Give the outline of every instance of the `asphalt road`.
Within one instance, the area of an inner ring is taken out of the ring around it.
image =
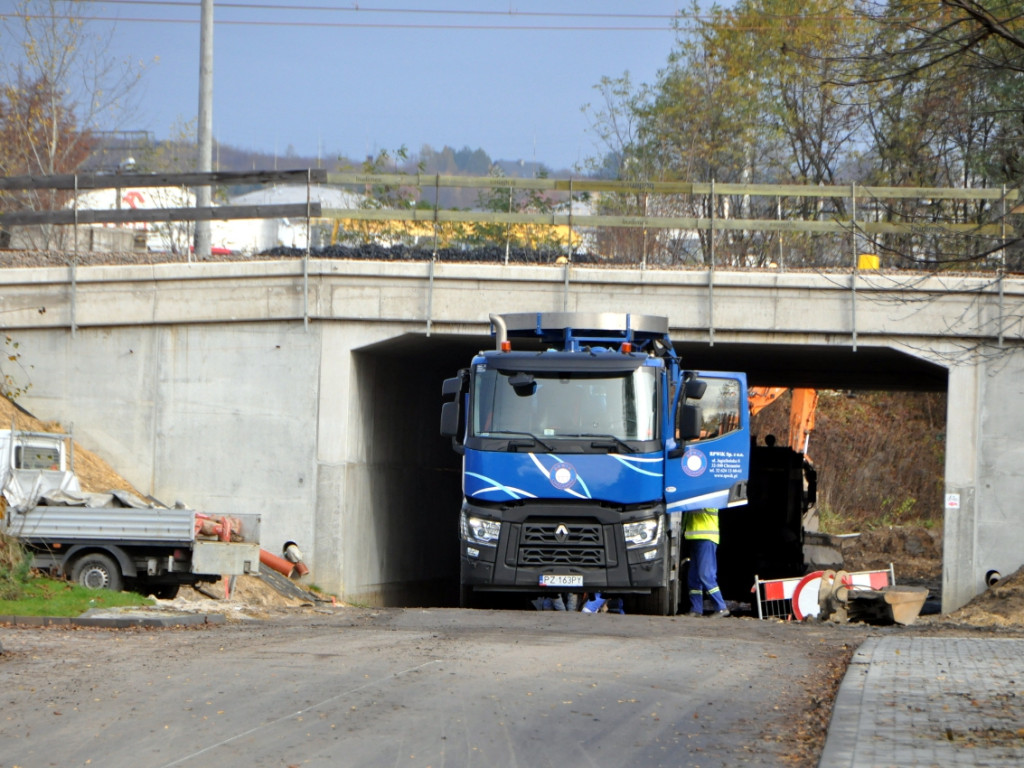
[[[588,766],[764,766],[816,764],[821,745],[807,747],[821,690],[837,659],[860,644],[866,633],[858,626],[800,625],[735,618],[725,619],[541,612],[339,608],[326,613],[284,614],[265,620],[180,629],[0,628],[0,767],[87,766],[138,768],[265,766],[516,766],[520,768]]]

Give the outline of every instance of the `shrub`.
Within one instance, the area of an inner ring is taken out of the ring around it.
[[[0,532],[0,600],[10,600],[19,596],[27,580],[31,566],[31,559],[20,542],[15,538]]]

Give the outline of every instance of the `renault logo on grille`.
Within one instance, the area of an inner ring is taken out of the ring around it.
[[[555,530],[555,537],[558,542],[563,543],[568,539],[569,535],[569,530],[565,524],[559,524]]]

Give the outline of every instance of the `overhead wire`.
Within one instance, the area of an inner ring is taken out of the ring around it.
[[[524,11],[510,8],[506,11],[471,9],[365,7],[356,4],[343,6],[335,5],[306,5],[270,3],[248,3],[216,0],[214,8],[269,10],[341,12],[364,14],[381,13],[392,14],[396,13],[407,14],[450,15],[505,17],[517,16],[536,17],[597,18],[646,19],[662,19],[669,20],[677,18],[679,14],[612,13],[604,12],[554,11]],[[154,6],[167,6],[196,8],[200,3],[196,0],[79,0],[87,3],[115,5]]]
[[[371,21],[345,21],[215,18],[216,26],[270,26],[387,29],[493,31],[606,32],[699,32],[701,22],[712,23],[720,17],[714,15],[684,13],[662,14],[559,11],[483,10],[479,9],[366,7],[359,5],[287,5],[279,3],[236,2],[232,0],[218,1],[214,3],[216,11],[267,11],[273,13],[343,13],[364,16],[377,14],[458,17],[482,17],[494,19],[534,18],[538,19],[633,20],[641,23],[634,25],[608,25],[493,23],[434,23]],[[35,18],[123,23],[199,24],[198,17],[165,18],[59,14],[32,14]],[[79,0],[82,4],[199,9],[199,0]],[[798,13],[793,15],[763,14],[765,24],[729,25],[733,31],[757,32],[776,28],[787,21],[807,21],[807,14]],[[848,16],[826,15],[828,21],[853,20]],[[0,13],[0,19],[21,17],[20,13]],[[641,22],[662,20],[664,25],[644,26]]]
[[[215,11],[258,11],[298,13],[340,13],[371,17],[376,14],[504,19],[530,18],[545,19],[579,19],[619,21],[632,20],[640,23],[632,25],[597,24],[593,25],[565,24],[483,23],[425,23],[421,22],[292,20],[228,18],[215,18],[215,25],[409,29],[438,30],[578,31],[583,32],[663,32],[675,30],[673,22],[680,17],[676,14],[614,13],[607,12],[491,10],[439,8],[371,8],[358,5],[287,5],[276,3],[226,2],[215,2]],[[121,5],[125,6],[199,9],[200,4],[195,0],[82,0],[95,5]],[[199,18],[157,18],[90,15],[82,20],[124,23],[196,24]],[[645,26],[641,23],[660,19],[665,25]],[[70,19],[69,15],[54,14],[43,18]]]
[[[669,27],[602,26],[501,25],[476,25],[393,23],[371,23],[267,20],[263,21],[218,19],[214,22],[216,26],[314,27],[319,28],[382,29],[439,30],[508,31],[600,32],[670,32],[675,30]],[[52,14],[35,14],[33,18],[68,21],[81,21],[123,23],[153,23],[199,25],[199,19],[153,18],[140,18],[91,16],[87,17]],[[0,14],[0,19],[11,18],[12,14]]]

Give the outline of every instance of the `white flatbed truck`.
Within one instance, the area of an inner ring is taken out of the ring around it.
[[[68,435],[0,429],[0,479],[4,496],[0,531],[18,539],[32,556],[34,568],[61,574],[86,587],[136,591],[165,599],[175,597],[180,585],[217,581],[223,576],[258,572],[260,559],[260,516],[255,514],[209,515],[183,507],[166,507],[125,492],[84,493],[68,460],[72,442]]]

